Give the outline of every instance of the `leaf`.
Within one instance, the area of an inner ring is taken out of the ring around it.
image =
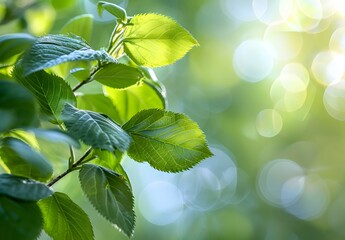
[[[137,83],[140,80],[141,76],[140,72],[136,68],[132,67],[122,64],[110,63],[110,64],[103,66],[100,70],[96,72],[92,79],[97,81],[103,84],[104,85],[114,88],[126,88]]]
[[[186,116],[182,114],[175,113],[158,109],[142,110],[126,123],[123,127],[131,136],[133,140],[131,145],[128,151],[128,155],[133,159],[140,162],[146,161],[153,167],[159,170],[169,172],[179,172],[191,168],[202,160],[213,155],[207,145],[203,132],[199,129],[198,125]]]
[[[72,90],[70,86],[61,78],[57,76],[49,74],[42,70],[34,73],[28,76],[24,77],[22,65],[18,64],[15,68],[13,72],[15,79],[33,93],[38,101],[41,108],[41,112],[50,118],[51,121],[56,123],[59,122],[60,115],[66,103],[76,104],[76,99]]]
[[[41,181],[49,180],[53,172],[52,164],[46,160],[41,154],[35,151],[25,143],[17,139],[7,137],[9,138],[4,138],[0,146],[0,156],[4,163],[10,170],[12,174],[16,175],[35,179]]]
[[[104,87],[104,91],[105,93],[117,110],[120,119],[119,123],[123,124],[126,122],[137,113],[142,110],[146,109],[155,108],[164,108],[165,105],[157,91],[150,86],[147,82],[144,82],[138,86],[136,85],[130,87],[123,90],[116,89],[108,87]]]
[[[75,36],[53,35],[49,35],[38,38],[28,51],[26,51],[23,57],[24,77],[35,72],[63,63],[67,62],[80,61],[93,61],[95,60],[109,62],[115,62],[116,60],[103,50],[93,50],[85,41],[80,38]]]
[[[82,14],[84,15],[77,16],[68,21],[62,28],[60,32],[62,33],[60,34],[73,34],[81,37],[87,41],[89,42],[91,40],[91,36],[93,27],[93,16],[90,14]]]
[[[95,164],[99,165],[114,171],[116,172],[117,166],[120,165],[121,160],[123,159],[124,153],[122,152],[117,151],[113,152],[110,152],[106,150],[96,149],[95,148],[93,153],[96,158],[94,161]]]
[[[94,148],[107,149],[105,150],[113,151],[117,149],[121,151],[126,151],[129,147],[131,139],[130,137],[123,129],[110,119],[99,114],[94,112],[83,110],[78,109],[67,103],[62,113],[62,119],[69,133],[73,136],[77,138],[82,140],[86,144],[91,146]]]
[[[85,212],[64,193],[55,192],[51,197],[41,200],[38,204],[42,212],[43,217],[44,221],[44,229],[47,234],[56,240],[90,240],[94,239],[94,236],[92,226],[88,216]]]
[[[79,109],[88,110],[104,114],[108,116],[115,121],[118,122],[119,120],[120,119],[116,109],[113,105],[110,99],[102,94],[84,94],[86,95],[81,95],[77,96],[78,102],[77,100],[78,105],[77,105]]]
[[[35,99],[31,93],[21,86],[15,83],[6,81],[0,81],[0,114],[1,118],[0,123],[0,133],[8,131],[12,129],[17,128],[33,126],[37,125],[38,121],[37,117],[38,109],[36,105]]]
[[[123,177],[112,171],[106,169],[100,166],[89,164],[84,164],[79,173],[79,179],[83,190],[86,195],[95,208],[99,211],[99,213],[109,221],[114,224],[130,238],[133,233],[135,222],[134,205],[134,201],[132,193],[127,183],[123,178]]]
[[[2,239],[15,240],[30,240],[37,239],[41,231],[42,227],[42,218],[40,210],[35,202],[30,202],[20,201],[0,195],[0,230]]]
[[[115,4],[103,1],[99,1],[97,5],[98,11],[98,13],[101,17],[103,10],[109,11],[108,12],[111,14],[117,18],[118,18],[125,22],[127,19],[127,14],[125,10],[121,7]]]
[[[30,129],[30,131],[34,133],[38,138],[42,138],[52,142],[59,142],[67,144],[73,146],[77,148],[80,148],[81,146],[78,140],[77,140],[71,136],[67,133],[63,131],[56,129]]]
[[[0,36],[0,62],[3,62],[7,60],[15,55],[20,53],[26,49],[31,46],[36,39],[35,37],[29,34],[23,33],[16,33],[12,34],[8,34]]]
[[[21,200],[30,201],[37,201],[41,199],[46,198],[52,195],[53,191],[43,183],[30,179],[17,176],[8,174],[0,174],[0,195],[6,195],[13,198]]]
[[[135,15],[130,21],[130,25],[126,26],[123,43],[125,53],[135,62],[139,65],[142,65],[148,67],[158,67],[171,64],[180,59],[194,46],[198,46],[198,43],[191,35],[188,31],[179,25],[172,19],[166,16],[150,13],[152,14],[145,14]]]

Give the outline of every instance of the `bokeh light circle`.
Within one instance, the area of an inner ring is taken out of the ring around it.
[[[342,81],[329,85],[326,89],[324,93],[323,99],[324,105],[328,113],[334,118],[341,121],[345,121],[345,82],[343,79]]]
[[[280,114],[276,110],[272,109],[265,109],[258,114],[256,118],[256,128],[258,132],[261,136],[268,137],[273,137],[277,135],[282,130],[283,124],[283,120]]]
[[[253,10],[257,19],[264,23],[268,25],[283,21],[287,19],[290,14],[292,10],[293,4],[293,0],[253,0]]]
[[[330,49],[333,51],[343,54],[345,53],[345,27],[341,27],[341,28],[336,29],[333,33],[330,40],[329,45]]]
[[[233,64],[236,72],[239,77],[246,81],[251,82],[257,82],[263,80],[268,77],[272,70],[273,70],[274,62],[272,50],[268,44],[262,41],[258,40],[248,40],[241,43],[237,48],[234,55]]]
[[[252,0],[244,0],[240,1],[236,0],[222,0],[221,2],[222,6],[225,11],[226,14],[240,21],[246,22],[256,20],[252,7]]]
[[[156,181],[146,186],[142,191],[139,198],[139,208],[144,218],[153,224],[158,225],[165,225],[170,224],[174,222],[179,218],[183,211],[184,203],[182,195],[179,189],[174,185],[168,182],[160,181]]]
[[[303,184],[304,171],[303,168],[296,163],[290,160],[286,159],[278,159],[270,162],[265,165],[259,174],[258,183],[259,190],[265,200],[274,206],[281,207],[283,206],[283,203],[287,205],[291,204],[296,201],[301,194],[301,184]]]

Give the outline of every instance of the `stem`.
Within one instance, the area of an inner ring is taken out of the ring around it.
[[[86,162],[83,162],[91,152],[92,150],[91,146],[90,148],[86,150],[86,151],[80,159],[76,162],[71,165],[73,166],[69,166],[69,168],[64,172],[53,179],[46,185],[49,187],[50,187],[60,180],[68,174],[73,171],[77,170],[79,165],[80,165]]]
[[[84,85],[90,81],[90,77],[82,81],[75,86],[73,87],[72,91],[74,92]]]

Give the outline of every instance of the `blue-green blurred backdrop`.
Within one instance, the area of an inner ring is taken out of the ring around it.
[[[215,155],[189,171],[177,174],[162,173],[126,158],[124,164],[132,183],[136,200],[137,224],[133,239],[189,239],[193,240],[228,239],[302,240],[307,239],[345,239],[345,79],[345,1],[341,0],[120,0],[107,0],[125,7],[129,15],[154,12],[170,16],[189,30],[200,43],[200,47],[195,48],[183,59],[171,66],[156,69],[157,78],[166,85],[170,110],[184,112],[201,126]],[[0,18],[5,17],[5,4],[21,9],[31,6],[16,19],[0,26],[0,34],[22,31],[27,31],[35,35],[57,33],[70,18],[85,13],[94,15],[94,33],[90,43],[95,48],[105,47],[114,25],[114,19],[106,14],[101,18],[97,15],[96,0],[8,0],[0,0]],[[57,189],[68,192],[73,200],[82,205],[91,216],[96,239],[126,239],[94,210],[82,194],[75,173],[56,185]],[[57,165],[64,167],[66,163],[58,146],[46,149],[46,154],[56,158]],[[43,233],[40,239],[49,239]]]

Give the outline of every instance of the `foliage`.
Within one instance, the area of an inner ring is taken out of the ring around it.
[[[129,237],[133,235],[135,223],[134,202],[130,180],[121,164],[125,152],[134,160],[140,162],[146,161],[153,167],[166,172],[178,172],[191,168],[205,158],[212,156],[203,134],[198,125],[185,115],[165,110],[166,104],[165,87],[152,76],[153,70],[146,67],[158,67],[171,64],[183,57],[192,47],[198,44],[189,32],[168,17],[157,14],[143,14],[129,17],[124,9],[114,4],[101,1],[98,5],[99,14],[106,11],[115,16],[117,20],[107,49],[94,50],[87,42],[90,37],[92,25],[92,15],[83,15],[72,19],[62,29],[61,34],[53,34],[37,37],[27,34],[8,34],[0,37],[1,56],[0,60],[9,74],[0,81],[0,163],[8,173],[0,175],[0,228],[6,239],[34,239],[38,237],[42,229],[54,239],[93,239],[94,235],[88,215],[65,193],[55,192],[51,187],[72,171],[79,171],[79,181],[85,194],[97,211]],[[53,164],[34,143],[36,138],[43,138],[48,141],[65,143],[70,153],[66,170],[58,175],[53,169]],[[83,94],[79,92],[80,88],[91,82],[101,84],[103,88],[103,93]],[[69,87],[71,78],[79,81],[73,88]],[[126,63],[120,60],[126,58]]]

